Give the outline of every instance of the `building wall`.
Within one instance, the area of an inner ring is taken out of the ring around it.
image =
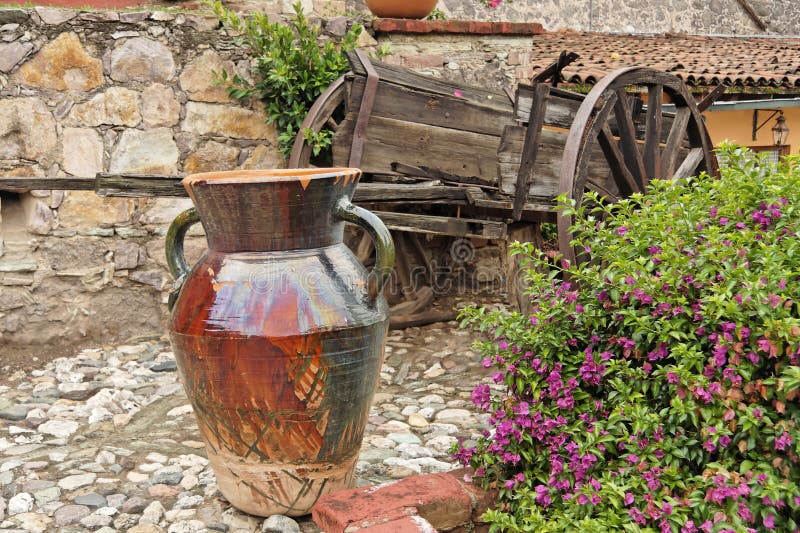
[[[449,19],[499,20],[542,23],[547,30],[571,29],[585,31],[633,33],[649,33],[682,32],[700,34],[726,34],[749,35],[753,34],[800,35],[800,3],[795,0],[748,0],[759,16],[767,25],[767,32],[762,31],[736,0],[521,0],[505,1],[496,8],[488,8],[479,0],[440,0],[438,6]],[[364,10],[363,0],[347,0],[348,10]]]
[[[712,138],[712,142],[716,145],[724,141],[729,141],[744,146],[773,146],[773,141],[771,129],[775,124],[774,120],[768,121],[757,133],[757,140],[752,140],[752,130],[753,110],[741,110],[739,111],[720,111],[708,112],[704,114]],[[800,154],[800,108],[787,108],[783,110],[787,126],[790,130],[788,142],[790,154]],[[761,110],[759,114],[759,124],[767,119],[773,110]]]

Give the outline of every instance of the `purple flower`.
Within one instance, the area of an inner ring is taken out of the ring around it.
[[[536,503],[544,507],[548,506],[552,503],[552,499],[549,495],[549,489],[545,486],[540,484],[535,487],[535,491],[537,495],[535,499]]]
[[[703,447],[710,453],[715,451],[716,449],[716,445],[710,440],[706,440],[708,441],[704,442]]]
[[[775,527],[775,516],[772,514],[768,514],[763,520],[763,524],[766,529],[773,530]]]
[[[617,229],[617,233],[620,237],[624,235],[628,230],[629,229],[625,226],[621,226]]]
[[[791,446],[793,441],[792,437],[785,430],[779,437],[775,439],[775,449],[779,451],[784,451]]]
[[[629,516],[633,519],[635,523],[642,526],[646,524],[646,520],[643,514],[638,508],[634,507],[628,510]]]
[[[634,495],[629,492],[625,494],[624,499],[624,505],[629,506],[633,504],[635,499],[634,500]]]
[[[747,522],[753,522],[753,516],[750,510],[744,502],[739,502],[738,511],[740,518]]]
[[[489,386],[485,384],[481,384],[476,387],[473,391],[471,395],[472,401],[474,405],[486,411],[489,407],[490,394],[490,390]]]

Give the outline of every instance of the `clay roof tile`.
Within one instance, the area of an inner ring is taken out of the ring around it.
[[[700,85],[724,83],[754,87],[767,86],[788,88],[800,87],[800,38],[716,37],[700,36],[672,33],[660,35],[638,35],[604,34],[569,31],[538,35],[533,38],[531,65],[540,70],[553,61],[562,49],[580,54],[581,58],[564,70],[564,77],[571,83],[593,83],[612,70],[631,65],[643,65],[674,73],[690,84]]]

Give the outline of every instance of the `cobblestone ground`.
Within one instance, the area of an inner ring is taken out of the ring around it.
[[[0,531],[63,532],[99,531],[166,532],[319,531],[307,517],[296,522],[279,517],[265,520],[240,513],[231,507],[218,491],[168,344],[162,339],[154,338],[127,345],[82,351],[73,357],[57,359],[28,374],[19,371],[5,378],[0,395]],[[456,438],[474,439],[486,422],[469,401],[472,387],[486,377],[479,354],[470,347],[476,334],[460,330],[454,322],[390,333],[387,353],[357,469],[359,486],[424,473],[446,471],[454,467],[447,451]]]

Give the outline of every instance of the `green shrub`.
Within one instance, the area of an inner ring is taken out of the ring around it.
[[[654,182],[650,191],[618,204],[576,212],[576,244],[591,253],[592,262],[558,269],[530,245],[518,245],[515,252],[530,255],[530,294],[534,310],[530,316],[472,308],[465,311],[464,321],[489,333],[492,340],[482,343],[485,367],[494,367],[493,386],[479,385],[472,400],[490,413],[491,427],[474,447],[459,446],[457,457],[476,468],[475,476],[500,488],[500,507],[485,514],[494,531],[558,532],[655,531],[698,532],[797,531],[800,520],[800,429],[800,308],[800,176],[793,168],[800,160],[795,156],[775,167],[741,149],[726,147],[722,155],[728,162],[719,181],[703,176],[679,182]]]
[[[240,76],[223,71],[219,74],[221,82],[226,85],[230,97],[237,99],[256,98],[263,102],[267,116],[267,123],[275,125],[279,134],[280,152],[286,156],[290,153],[296,136],[309,109],[320,94],[334,81],[350,68],[343,51],[353,50],[363,27],[358,24],[353,25],[338,45],[332,42],[321,42],[320,30],[307,19],[299,1],[292,5],[296,15],[286,24],[270,22],[266,14],[255,12],[242,19],[232,11],[224,7],[220,0],[216,0],[213,5],[216,16],[227,26],[239,34],[233,41],[245,49],[256,62],[253,70],[254,84]],[[314,155],[331,145],[332,131],[324,129],[317,133],[310,130],[303,133]]]

